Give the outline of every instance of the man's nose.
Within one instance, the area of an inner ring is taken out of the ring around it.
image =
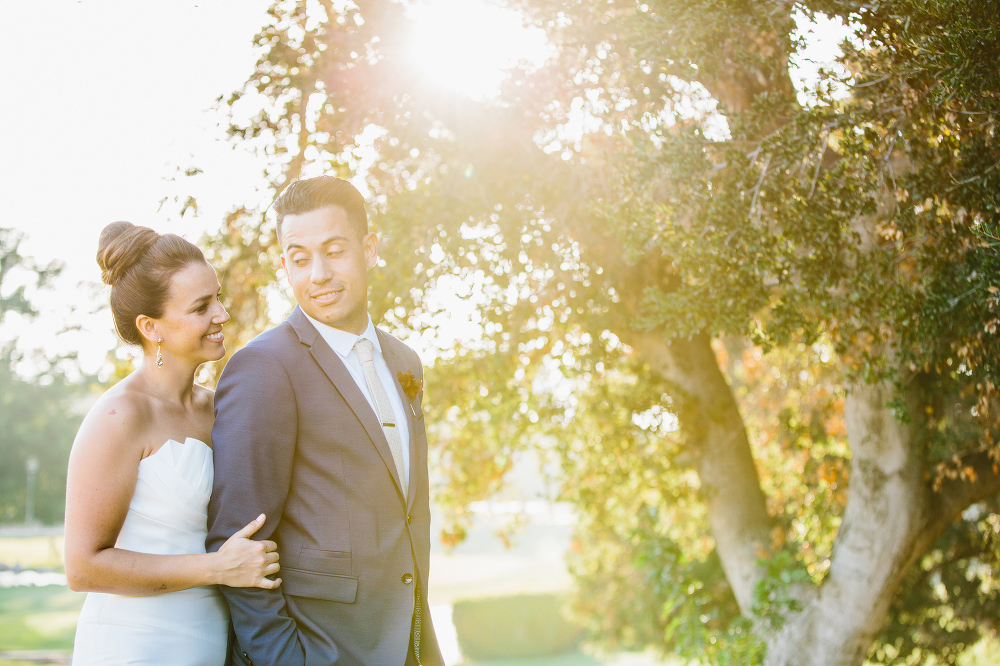
[[[321,257],[313,262],[310,278],[314,284],[322,284],[328,281],[332,276],[332,270],[325,258],[326,257]]]

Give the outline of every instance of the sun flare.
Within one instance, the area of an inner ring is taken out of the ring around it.
[[[543,63],[548,53],[544,34],[540,29],[526,27],[518,13],[481,0],[427,0],[411,7],[410,14],[414,21],[410,52],[414,65],[432,84],[478,98],[495,96],[507,70],[524,60],[536,67]]]

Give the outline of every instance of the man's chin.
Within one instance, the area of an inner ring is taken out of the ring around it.
[[[335,327],[339,327],[338,325],[342,322],[343,318],[336,312],[331,309],[322,309],[315,310],[311,316],[318,321],[327,325]]]
[[[333,328],[356,334],[362,333],[367,324],[367,313],[363,313],[360,317],[347,314],[333,308],[315,309],[311,312],[303,309],[307,315],[317,321]],[[354,330],[360,328],[360,330]]]

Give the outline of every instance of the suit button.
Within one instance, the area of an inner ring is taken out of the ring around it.
[[[407,515],[406,520],[406,522],[408,525],[412,523],[412,515]]]
[[[242,655],[246,661],[249,666],[253,666],[253,663],[249,656],[246,652],[243,652]]]
[[[403,583],[408,585],[412,583],[413,579],[413,577],[410,573],[406,573],[400,578]]]

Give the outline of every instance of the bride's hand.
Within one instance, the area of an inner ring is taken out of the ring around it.
[[[270,580],[264,577],[279,572],[278,555],[275,542],[267,540],[256,541],[249,539],[265,523],[265,515],[261,513],[259,517],[231,536],[221,547],[217,553],[217,565],[218,583],[233,587],[258,587],[268,589],[276,589],[280,584],[282,579]]]

